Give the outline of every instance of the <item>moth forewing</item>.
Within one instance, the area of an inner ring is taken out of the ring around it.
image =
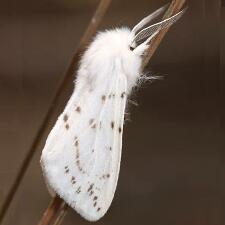
[[[122,81],[120,76],[115,75],[101,86],[101,90],[91,91],[87,88],[80,96],[74,93],[64,111],[59,118],[56,124],[48,137],[47,142],[42,154],[42,167],[49,184],[54,190],[59,195],[73,208],[85,218],[91,221],[97,220],[105,214],[109,207],[113,198],[117,182],[119,170],[122,142],[121,144],[122,136],[123,114],[125,109],[126,99],[124,94],[126,91],[125,76]]]

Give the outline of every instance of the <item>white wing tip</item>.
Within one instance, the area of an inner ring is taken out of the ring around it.
[[[100,212],[98,209],[94,211],[90,210],[89,210],[82,204],[74,204],[74,202],[73,201],[69,201],[68,196],[66,196],[62,195],[61,191],[57,190],[56,186],[54,185],[55,181],[55,180],[52,175],[52,170],[51,172],[52,167],[49,165],[48,161],[48,157],[46,154],[42,154],[41,157],[40,163],[42,168],[42,171],[46,181],[46,183],[48,190],[52,190],[50,192],[50,194],[53,198],[53,196],[51,193],[55,193],[61,198],[72,208],[82,217],[87,220],[91,222],[93,222],[97,221],[103,217],[107,211],[109,207],[106,209],[103,207]]]

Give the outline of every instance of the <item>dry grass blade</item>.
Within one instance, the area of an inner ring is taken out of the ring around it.
[[[66,214],[68,207],[68,206],[64,201],[64,204],[62,204],[60,211],[53,225],[58,225],[62,224],[62,222]]]
[[[91,20],[89,25],[86,30],[81,40],[76,52],[73,57],[63,77],[51,102],[50,107],[47,112],[45,117],[39,128],[36,136],[31,146],[24,159],[17,175],[8,193],[4,202],[3,203],[2,208],[0,214],[0,224],[2,224],[5,216],[15,195],[22,180],[26,172],[27,168],[28,168],[36,150],[46,131],[49,125],[49,122],[53,116],[57,105],[61,95],[64,90],[66,85],[73,74],[78,62],[79,56],[84,49],[85,46],[90,40],[96,31],[112,0],[101,0],[94,15]]]
[[[42,217],[38,224],[39,225],[45,225],[50,224],[50,223],[54,217],[60,209],[62,205],[63,200],[58,197],[54,197],[56,198],[53,198]]]
[[[63,219],[66,214],[68,207],[68,205],[60,198],[56,195],[51,201],[49,205],[46,209],[42,217],[38,223],[38,225],[47,225],[51,224],[55,225],[59,225],[61,224]]]

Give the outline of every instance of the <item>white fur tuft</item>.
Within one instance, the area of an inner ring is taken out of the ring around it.
[[[141,71],[141,55],[137,54],[130,50],[130,44],[134,36],[130,29],[126,28],[119,28],[121,29],[107,30],[108,31],[98,33],[97,35],[87,50],[84,54],[81,61],[81,65],[78,74],[77,82],[79,82],[81,78],[81,71],[85,72],[89,77],[95,84],[102,79],[107,79],[107,76],[120,73],[124,74],[127,78],[128,92],[130,92],[132,88],[136,83]],[[98,77],[102,75],[104,77]]]

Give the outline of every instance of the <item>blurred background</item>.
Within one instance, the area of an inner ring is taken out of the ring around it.
[[[225,56],[225,20],[225,2],[217,0],[187,0],[189,8],[183,17],[169,31],[149,64],[148,70],[151,74],[164,76],[164,79],[145,84],[131,96],[139,106],[129,106],[130,120],[125,124],[123,153],[118,187],[111,207],[105,217],[94,224],[119,224],[186,225],[225,225],[225,100],[225,78],[224,74]],[[42,121],[59,82],[97,5],[98,0],[19,0],[0,1],[0,134],[0,208]],[[35,155],[4,221],[4,225],[25,225],[36,224],[50,201],[50,197],[46,188],[39,163],[40,154],[44,144],[43,140]],[[100,27],[102,29],[125,25],[132,27],[142,18],[166,3],[168,0],[122,0],[114,0]],[[70,208],[63,225],[84,225],[89,224]],[[57,112],[52,120],[51,127],[67,101],[74,85],[70,82],[57,106]]]

